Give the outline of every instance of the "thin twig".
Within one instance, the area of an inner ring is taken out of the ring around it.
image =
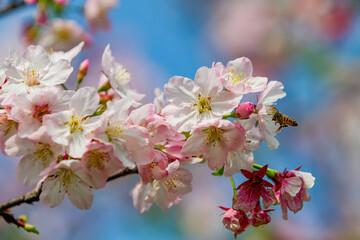
[[[16,9],[18,9],[18,8],[26,5],[24,1],[13,1],[12,3],[2,9],[0,9],[0,16],[10,12]]]
[[[24,203],[31,204],[35,202],[39,201],[39,197],[41,193],[41,185],[40,187],[29,192],[24,195],[17,198],[15,198],[0,205],[0,213],[5,211],[10,208],[24,204]],[[108,182],[121,177],[132,174],[138,173],[138,172],[137,168],[132,169],[128,168],[125,168],[124,170],[108,178]]]

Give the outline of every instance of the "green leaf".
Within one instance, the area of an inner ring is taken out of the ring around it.
[[[213,173],[211,174],[214,176],[222,176],[224,171],[224,167],[220,168],[222,169],[215,169],[217,170]]]

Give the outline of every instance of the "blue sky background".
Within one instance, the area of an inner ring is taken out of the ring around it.
[[[256,161],[278,170],[291,169],[301,166],[303,171],[311,172],[316,178],[316,184],[309,192],[313,200],[304,204],[304,209],[295,215],[291,212],[287,222],[281,219],[280,207],[276,207],[271,225],[245,233],[246,239],[332,239],[340,234],[356,232],[355,227],[360,218],[359,210],[353,204],[360,200],[357,188],[351,189],[350,182],[359,187],[356,171],[349,170],[349,166],[359,166],[347,154],[359,147],[360,142],[355,142],[350,150],[344,146],[345,139],[333,134],[343,123],[337,119],[353,118],[353,113],[358,116],[358,106],[352,100],[352,96],[358,96],[358,75],[354,75],[360,67],[360,16],[356,5],[348,28],[336,39],[311,38],[304,42],[288,45],[279,64],[262,74],[270,79],[284,82],[287,97],[279,101],[277,108],[300,122],[298,127],[284,129],[277,137],[280,142],[279,149],[270,151],[265,144],[255,154]],[[152,91],[156,87],[162,88],[171,76],[178,75],[193,78],[197,69],[202,66],[210,67],[213,61],[221,61],[225,64],[234,57],[222,50],[209,33],[213,31],[211,23],[218,2],[209,0],[151,0],[122,0],[120,5],[110,13],[111,29],[106,32],[98,32],[93,36],[92,45],[81,53],[72,63],[75,69],[84,58],[89,58],[91,69],[83,84],[96,86],[100,73],[101,55],[106,45],[110,43],[113,55],[127,66],[134,77],[134,85],[147,96],[144,102],[151,102],[154,96]],[[33,206],[22,206],[14,209],[14,214],[27,214],[41,234],[35,237],[0,222],[0,239],[159,239],[233,239],[232,234],[222,227],[219,205],[230,207],[232,190],[228,179],[212,177],[206,166],[195,166],[192,171],[194,175],[194,191],[185,197],[182,202],[165,213],[155,206],[148,212],[142,215],[133,207],[129,192],[138,180],[139,176],[132,176],[112,182],[104,189],[94,191],[94,203],[89,211],[79,211],[66,199],[59,207],[52,209],[37,203]],[[34,13],[34,7],[25,7],[0,18],[0,58],[4,59],[10,47],[21,50],[25,47],[20,40],[21,27]],[[24,193],[28,190],[15,181],[17,159],[1,157],[0,180],[0,200],[4,201]],[[354,103],[348,116],[334,116],[334,112],[342,108],[341,102],[345,106]],[[349,81],[344,81],[333,71],[336,67],[350,72]],[[69,14],[84,26],[84,21],[79,15]],[[291,28],[295,36],[304,30],[295,26]],[[339,194],[344,198],[351,198],[348,210]],[[235,177],[236,184],[240,184],[244,180],[240,175]],[[73,1],[74,6],[80,6],[82,1]],[[69,87],[74,86],[76,82],[68,82]],[[254,61],[255,74],[257,65]]]

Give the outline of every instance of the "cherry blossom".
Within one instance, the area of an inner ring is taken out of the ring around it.
[[[22,58],[9,60],[5,62],[5,69],[8,80],[3,86],[2,91],[8,96],[12,94],[30,93],[31,92],[38,91],[64,83],[67,79],[73,70],[74,69],[70,66],[70,62],[64,59],[60,59],[54,62],[51,59],[45,50],[42,46],[29,46],[26,50]]]
[[[161,180],[154,180],[153,182],[146,185],[141,182],[137,184],[131,193],[135,207],[142,213],[149,210],[154,201],[163,211],[167,211],[172,205],[177,204],[181,200],[181,196],[188,193],[192,191],[191,183],[192,179],[192,175],[190,171],[186,169],[180,167],[180,161],[173,161],[166,169],[169,175]]]
[[[110,49],[110,45],[107,45],[104,51],[102,58],[102,65],[103,71],[106,76],[109,80],[112,87],[116,92],[122,98],[128,97],[136,101],[140,101],[144,96],[143,94],[140,94],[131,88],[130,81],[131,83],[132,77],[128,71],[122,64],[115,62],[115,60]]]
[[[44,32],[39,39],[38,44],[43,46],[47,48],[50,47],[56,51],[66,51],[83,41],[85,44],[89,44],[91,40],[87,33],[85,33],[82,27],[72,20],[55,19],[50,25],[46,27]]]
[[[229,90],[241,94],[246,94],[250,92],[259,92],[265,89],[268,79],[264,77],[252,77],[253,67],[251,62],[247,57],[242,57],[228,62],[226,68],[220,63],[215,64],[218,69],[222,69],[221,74],[220,72],[222,82],[225,87]]]
[[[91,206],[93,201],[93,197],[90,186],[91,180],[83,169],[80,161],[76,160],[64,160],[58,163],[53,162],[51,166],[42,172],[41,174],[44,178],[42,187],[42,191],[40,197],[40,201],[42,205],[48,205],[53,208],[60,204],[63,200],[66,192],[71,202],[78,208],[81,209],[89,209]]]
[[[90,116],[98,109],[99,97],[95,89],[90,87],[85,87],[78,90],[70,99],[70,109],[56,113],[43,116],[43,128],[48,129],[47,131],[54,142],[64,145],[71,156],[79,159],[86,151],[86,146],[91,140],[93,136],[93,132],[99,125],[101,118],[98,116]]]
[[[188,156],[194,156],[203,155],[203,157],[207,162],[210,169],[222,168],[227,158],[229,152],[237,151],[242,149],[245,144],[245,133],[243,128],[238,122],[234,122],[234,124],[227,120],[218,120],[214,122],[202,125],[198,125],[192,132],[191,136],[186,142],[182,149],[181,154]]]
[[[246,229],[250,224],[250,222],[246,213],[240,210],[236,210],[231,208],[219,207],[223,210],[226,211],[222,219],[222,222],[225,228],[233,232],[235,239],[239,233],[240,234],[246,230]]]
[[[43,117],[46,115],[55,113],[67,110],[70,108],[70,104],[69,100],[74,93],[73,91],[60,91],[54,88],[42,91],[41,91],[28,94],[24,93],[19,95],[15,98],[10,101],[8,105],[11,107],[10,114],[11,119],[15,120],[18,124],[18,130],[17,134],[21,137],[33,138],[37,138],[36,136],[39,132],[41,125],[42,127]]]
[[[264,208],[268,208],[271,205],[277,202],[274,194],[272,190],[265,187],[271,188],[273,185],[267,181],[262,179],[266,173],[267,169],[267,165],[263,167],[258,171],[253,173],[246,170],[241,171],[246,178],[249,179],[237,187],[238,192],[234,200],[233,209],[239,209],[245,212],[251,211],[257,204],[261,196],[263,199]]]
[[[122,162],[115,156],[113,148],[111,145],[105,145],[95,141],[87,144],[87,151],[83,155],[81,159],[82,166],[87,172],[91,178],[92,182],[91,186],[95,188],[100,188],[104,187],[108,178],[109,177],[119,171],[124,169]]]
[[[284,219],[288,219],[287,208],[295,213],[302,209],[303,205],[303,201],[310,201],[310,196],[307,191],[307,190],[312,188],[314,184],[315,179],[310,173],[302,172],[297,170],[291,171],[286,171],[286,170],[282,173],[278,172],[274,180],[276,184],[275,186],[276,196],[280,203]]]
[[[196,73],[194,82],[190,79],[183,77],[176,76],[171,78],[168,83],[164,86],[166,96],[170,104],[174,107],[173,112],[166,120],[179,132],[190,131],[194,125],[203,124],[216,120],[221,119],[223,115],[230,113],[238,104],[242,96],[226,91],[222,91],[223,87],[215,69],[210,69],[206,67],[201,67]]]
[[[44,170],[49,167],[52,162],[56,160],[58,156],[64,153],[64,147],[61,145],[55,143],[45,134],[39,135],[36,141],[24,138],[21,138],[16,135],[12,136],[5,144],[5,151],[9,156],[16,157],[22,156],[22,157],[17,167],[17,174],[16,174],[18,181],[22,183],[27,186],[30,186],[36,183],[41,179],[39,175]]]
[[[136,163],[141,165],[150,163],[152,160],[152,151],[146,151],[149,143],[149,134],[146,128],[138,125],[131,124],[128,120],[131,108],[135,102],[130,99],[126,98],[115,102],[108,102],[106,111],[101,115],[101,124],[94,132],[94,138],[106,144],[111,144],[114,148],[116,155],[124,164],[124,166],[130,167],[134,167]],[[144,154],[135,155],[138,150],[146,150],[141,152]],[[146,154],[150,154],[147,157]]]
[[[116,0],[87,0],[84,6],[84,10],[85,16],[90,25],[93,30],[102,29],[108,30],[109,26],[109,22],[106,15],[109,10],[117,5],[118,1]]]

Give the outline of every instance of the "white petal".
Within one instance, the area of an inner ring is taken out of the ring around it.
[[[300,177],[304,180],[304,187],[307,189],[311,189],[314,185],[315,181],[315,177],[313,177],[311,173],[307,172],[297,171],[292,171],[294,174]]]
[[[190,79],[183,77],[177,76],[173,76],[175,77],[170,78],[168,83],[164,85],[164,90],[167,98],[169,102],[173,104],[178,106],[182,104],[183,103],[190,103],[195,100],[195,92],[196,94],[198,88],[194,86],[194,82]]]
[[[88,209],[91,207],[93,200],[93,196],[91,192],[91,188],[85,183],[81,181],[80,182],[76,181],[74,181],[67,189],[68,196],[71,202],[78,208],[82,210],[84,209]]]
[[[91,87],[83,87],[78,90],[73,96],[70,101],[71,107],[75,108],[80,117],[90,116],[91,115],[95,112],[99,105],[99,101],[100,99],[98,94],[95,88]]]
[[[202,94],[204,94],[208,96],[214,96],[218,94],[223,88],[223,86],[221,82],[219,77],[216,74],[215,69],[210,69],[206,67],[202,67],[197,70],[194,80],[195,84],[195,85],[199,86],[201,90],[200,90]]]
[[[54,177],[48,177],[44,182],[42,186],[42,191],[40,197],[40,201],[42,205],[48,205],[52,208],[58,206],[63,200],[66,192],[65,187],[60,180]]]
[[[266,106],[269,105],[273,105],[277,100],[286,96],[286,93],[282,91],[284,87],[282,83],[277,81],[270,81],[267,86],[266,88],[261,94],[259,98],[259,103],[260,103]]]

